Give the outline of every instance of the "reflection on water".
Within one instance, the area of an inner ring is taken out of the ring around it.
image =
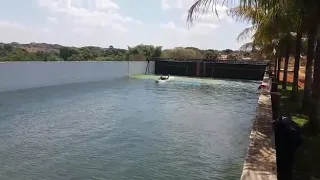
[[[123,79],[111,81],[104,81],[91,83],[73,84],[0,93],[0,156],[1,162],[0,179],[31,179],[36,180],[49,179],[165,179],[239,179],[241,172],[248,142],[248,137],[257,101],[257,82],[224,81],[220,80],[213,84],[198,84],[178,83],[156,84],[153,80]]]

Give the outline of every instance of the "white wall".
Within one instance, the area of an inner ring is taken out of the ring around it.
[[[0,91],[6,91],[29,88],[47,86],[63,84],[105,80],[128,76],[128,61],[85,61],[81,62],[0,62]],[[144,61],[142,62],[137,61],[135,62],[129,62],[129,71],[130,75],[135,74],[144,74],[148,63]],[[150,73],[154,73],[154,63],[150,62],[149,68]]]

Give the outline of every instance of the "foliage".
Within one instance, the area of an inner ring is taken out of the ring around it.
[[[203,57],[201,53],[196,50],[190,48],[186,48],[179,47],[169,50],[163,52],[162,57],[167,58],[185,59],[202,59]]]
[[[59,45],[41,44],[37,44],[33,43],[25,45],[20,44],[16,43],[9,44],[0,44],[0,61],[84,61],[91,60],[104,61],[125,60],[127,50],[114,48],[113,46],[109,46],[109,48],[103,48],[90,46],[78,48],[74,47],[64,47]],[[33,49],[29,46],[34,46],[39,47],[40,45],[48,47],[45,52],[41,48],[34,52],[28,50]]]
[[[234,55],[228,55],[227,58],[229,60],[236,60],[238,58]]]
[[[41,43],[42,44],[33,43],[25,45],[14,43],[8,44],[0,44],[0,61],[88,61],[92,60],[97,61],[104,61],[143,60],[160,57],[165,58],[188,59],[202,59],[215,60],[221,55],[232,55],[236,60],[246,56],[247,57],[253,56],[251,52],[239,51],[235,51],[228,49],[220,51],[212,49],[201,50],[201,49],[194,47],[180,47],[162,50],[162,46],[145,45],[141,44],[133,47],[128,46],[128,49],[122,49],[116,48],[111,45],[107,48],[103,48],[91,46],[76,48],[78,47],[66,47],[58,45],[53,45]]]
[[[162,48],[161,46],[145,45],[141,44],[134,47],[129,47],[128,45],[128,50],[129,58],[131,55],[133,59],[137,59],[137,57],[145,56],[142,59],[154,57],[160,57],[162,53]]]
[[[208,49],[207,50],[203,50],[202,52],[204,55],[206,59],[212,60],[216,60],[217,59],[219,55],[219,51],[218,50]]]
[[[227,50],[224,50],[221,52],[227,55],[231,54],[233,51],[230,49],[225,49]]]

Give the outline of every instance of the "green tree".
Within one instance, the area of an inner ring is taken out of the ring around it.
[[[8,52],[12,52],[14,48],[13,47],[13,46],[8,44],[4,44],[3,47],[4,50]]]
[[[162,46],[156,46],[153,51],[152,57],[161,57],[162,51]]]
[[[222,53],[228,55],[232,53],[234,51],[230,49],[226,49],[222,51]]]
[[[71,55],[70,51],[68,47],[62,47],[61,49],[60,47],[60,51],[59,55],[60,53],[60,58],[65,59],[63,60],[67,60],[72,54]]]
[[[70,61],[83,61],[84,59],[85,58],[80,55],[82,54],[73,54],[69,57],[68,58],[67,60]]]
[[[58,53],[53,53],[49,54],[46,58],[47,61],[62,61],[65,59],[60,58]]]
[[[164,51],[162,57],[167,58],[172,58],[185,60],[188,59],[202,59],[204,58],[202,54],[199,54],[194,50],[190,48],[187,49],[187,48],[178,47],[176,48]]]
[[[61,48],[60,49],[60,58],[65,59],[63,60],[68,60],[72,55],[76,55],[80,53],[80,52],[77,48],[63,47]]]
[[[141,44],[134,47],[129,47],[128,45],[128,55],[133,57],[134,55],[134,59],[138,59],[139,57],[142,59],[140,60],[152,57],[160,57],[162,53],[162,47],[160,46],[146,45]]]

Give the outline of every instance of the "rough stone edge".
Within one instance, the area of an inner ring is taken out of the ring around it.
[[[264,77],[264,83],[268,83],[267,92],[261,92],[259,97],[258,106],[256,110],[255,118],[250,136],[249,146],[247,151],[247,155],[245,161],[241,177],[241,180],[277,180],[276,160],[276,156],[274,142],[274,136],[272,128],[272,116],[271,97],[269,93],[272,82],[267,73]]]

